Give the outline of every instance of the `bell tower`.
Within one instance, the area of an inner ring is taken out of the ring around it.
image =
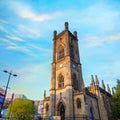
[[[72,103],[74,91],[81,91],[82,89],[83,80],[82,77],[82,72],[79,54],[78,42],[77,33],[78,32],[74,31],[73,35],[69,30],[68,22],[65,22],[65,29],[61,33],[57,34],[57,31],[54,31],[53,36],[53,51],[52,70],[51,84],[50,95],[51,111],[51,115],[59,115],[64,117],[65,116],[72,116],[73,118],[73,114],[74,114],[72,109],[74,108]],[[61,109],[64,108],[64,113],[61,113]],[[63,107],[60,107],[61,106]]]

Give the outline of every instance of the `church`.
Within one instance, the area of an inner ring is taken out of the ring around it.
[[[82,74],[82,66],[80,60],[80,56],[79,52],[78,41],[77,32],[72,33],[69,31],[69,27],[68,22],[65,22],[64,27],[65,27],[63,31],[61,33],[57,34],[57,30],[53,32],[53,53],[51,79],[50,96],[46,96],[46,90],[44,93],[43,107],[42,111],[41,116],[43,120],[49,120],[50,116],[57,116],[61,118],[61,120],[112,120],[111,113],[112,98],[111,91],[109,87],[109,85],[107,85],[107,91],[103,80],[100,88],[99,81],[97,75],[93,76],[92,74],[91,77],[91,82],[90,86],[86,87],[85,86]]]

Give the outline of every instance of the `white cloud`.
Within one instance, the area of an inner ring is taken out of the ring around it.
[[[41,22],[55,18],[59,17],[57,16],[62,16],[63,13],[61,12],[45,13],[38,13],[29,8],[25,8],[27,9],[18,9],[17,13],[20,17],[34,21]]]
[[[17,43],[12,42],[8,39],[0,38],[0,39],[2,43],[0,43],[1,46],[6,46],[3,48],[7,49],[21,52],[31,56],[36,56],[36,52],[35,54],[34,50],[37,51],[35,50],[40,51],[46,53],[44,52],[49,53],[51,54],[51,49],[47,49],[36,45],[32,44],[26,42],[25,46],[23,43],[20,47],[20,45],[17,45]],[[15,36],[13,37],[14,36],[11,37],[10,35],[10,38],[17,38]]]
[[[4,31],[4,30],[3,26],[0,26],[0,30],[3,31]]]
[[[96,32],[103,34],[107,33],[107,32],[119,30],[120,22],[119,23],[120,17],[120,12],[113,7],[114,6],[100,4],[96,3],[98,4],[93,4],[93,5],[85,9],[78,11],[80,12],[76,11],[73,12],[72,10],[73,17],[75,19],[76,17],[76,21],[82,28],[83,26],[83,31],[85,28],[86,32],[93,32],[95,33]],[[71,13],[70,11],[69,13]]]
[[[120,40],[120,33],[119,33],[115,35],[111,35],[103,38],[104,43],[105,42],[110,41],[115,41]]]
[[[16,44],[15,43],[10,41],[10,40],[4,38],[0,38],[1,42],[2,42],[2,46],[5,46],[5,49],[17,51],[22,52],[29,55],[34,56],[34,54],[30,51],[28,47],[24,46],[20,46]]]
[[[6,46],[8,47],[6,49],[17,51],[22,52],[29,55],[34,56],[34,55],[27,47],[21,46],[19,46],[15,44],[13,45]]]
[[[86,43],[87,41],[87,45],[91,47],[93,46],[97,46],[102,45],[102,44],[111,42],[116,41],[120,41],[120,33],[117,33],[117,34],[106,36],[103,37],[95,35],[90,35],[80,38],[80,39],[85,40]]]
[[[52,52],[51,49],[47,49],[36,45],[30,44],[29,45],[29,46],[35,49],[45,52],[51,53]]]
[[[7,38],[10,39],[22,42],[26,41],[21,38],[16,36],[11,35],[7,35]]]
[[[96,23],[100,23],[109,22],[107,23],[111,22],[110,23],[114,21],[114,18],[119,17],[120,12],[119,14],[119,12],[114,10],[109,6],[101,4],[102,5],[98,4],[94,4],[96,5],[90,6],[90,7],[86,9],[81,12],[81,15],[85,17],[86,18],[82,18],[86,21],[84,22],[90,23],[90,22],[94,24]]]
[[[42,15],[36,14],[36,13],[29,10],[24,11],[20,10],[18,13],[20,17],[21,17],[35,21],[39,21],[42,22],[42,21],[51,19],[51,16],[48,14],[40,14]]]
[[[0,26],[0,31],[5,32],[3,33],[8,33],[8,31],[2,26]]]
[[[7,24],[8,24],[8,21],[7,21],[0,19],[0,23]]]
[[[40,29],[35,28],[31,28],[29,25],[29,27],[26,25],[27,26],[20,24],[17,26],[16,27],[15,31],[14,29],[14,33],[15,33],[21,36],[31,38],[37,38],[41,36],[41,34]]]
[[[4,38],[0,38],[1,42],[5,43],[5,45],[9,46],[13,46],[16,45],[16,44],[12,42],[7,39]]]
[[[16,14],[22,18],[32,20],[32,21],[43,22],[43,21],[52,19],[56,17],[61,16],[61,13],[59,12],[55,13],[57,12],[51,13],[40,13],[36,12],[33,8],[32,10],[32,7],[28,6],[27,4],[23,4],[19,2],[13,2],[11,3],[11,7],[14,11],[15,9]]]
[[[24,11],[20,11],[19,14],[22,17],[27,19],[29,19],[34,21],[41,22],[46,20],[49,20],[54,18],[57,18],[58,16],[62,16],[62,12],[54,12],[54,13],[43,13],[43,14],[39,14],[31,11],[25,11],[25,12]],[[22,13],[23,12],[23,13]]]

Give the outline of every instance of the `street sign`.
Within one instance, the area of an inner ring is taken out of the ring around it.
[[[4,102],[4,98],[0,97],[0,103],[3,103]]]

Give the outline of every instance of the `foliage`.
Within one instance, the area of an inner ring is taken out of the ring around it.
[[[116,91],[114,95],[113,93],[113,97],[114,105],[112,111],[113,115],[116,120],[119,119],[120,119],[120,81],[118,81],[117,84]]]
[[[17,99],[16,99],[9,105],[8,110],[8,116],[11,118],[8,120],[34,120],[34,118],[36,111],[33,103],[31,103],[33,102],[27,99],[23,99],[19,98]]]

